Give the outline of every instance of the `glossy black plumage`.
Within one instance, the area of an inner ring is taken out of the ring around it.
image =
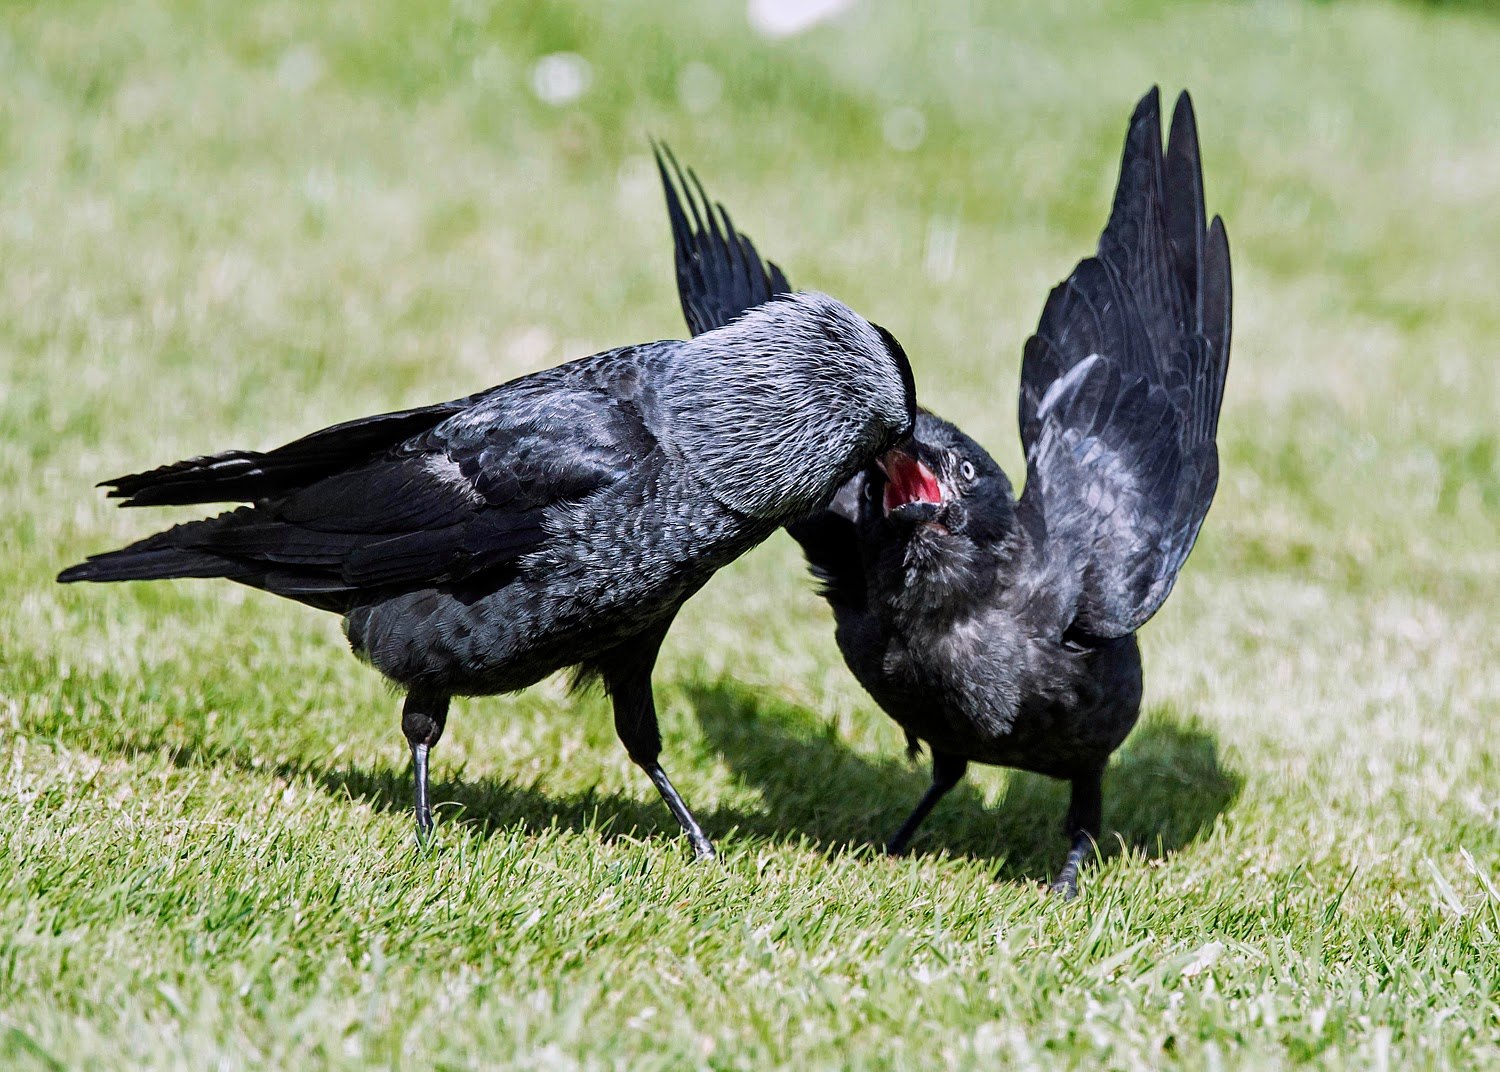
[[[657,650],[678,608],[716,571],[787,521],[805,514],[911,427],[915,407],[909,368],[895,341],[826,295],[800,294],[688,342],[668,341],[621,348],[545,370],[463,399],[339,424],[268,452],[230,451],[104,482],[127,505],[248,502],[220,516],[184,524],[62,571],[60,582],[220,576],[342,614],[352,648],[408,693],[403,722],[416,769],[419,830],[430,829],[426,753],[442,734],[450,697],[517,690],[564,666],[601,679],[613,697],[620,736],[704,856],[713,849],[657,763],[660,744],[649,682]]]
[[[850,668],[886,711],[934,754],[934,786],[889,845],[898,852],[971,760],[1017,767],[1072,781],[1073,799],[1065,825],[1073,845],[1055,886],[1072,895],[1078,870],[1100,833],[1103,768],[1138,719],[1142,674],[1134,632],[1163,604],[1195,540],[1217,485],[1215,434],[1229,356],[1231,303],[1229,251],[1221,220],[1206,224],[1196,128],[1189,96],[1179,97],[1164,153],[1156,89],[1139,101],[1127,133],[1116,199],[1096,254],[1051,293],[1023,356],[1019,417],[1028,475],[1020,499],[989,453],[947,421],[919,412],[912,443],[851,478],[825,510],[790,525],[835,614],[839,646]],[[763,266],[749,241],[718,224],[701,185],[676,173],[693,207],[691,228],[663,167],[676,243],[679,286],[699,288],[729,281],[719,294],[683,293],[684,310],[721,310],[720,319],[690,320],[695,329],[725,322],[761,295],[788,289],[784,277]],[[713,263],[739,249],[733,269]]]
[[[669,148],[655,145],[655,158],[664,188],[675,245],[675,261],[679,294],[685,318],[693,335],[727,324],[742,312],[792,290],[778,265],[762,260],[750,239],[737,232],[723,206],[710,202],[692,171],[683,172]]]

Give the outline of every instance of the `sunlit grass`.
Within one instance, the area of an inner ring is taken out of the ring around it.
[[[1495,1065],[1500,1039],[1500,659],[1493,633],[1500,560],[1500,305],[1499,25],[1479,4],[1093,3],[1036,8],[859,5],[836,21],[782,42],[756,38],[738,5],[350,2],[341,4],[12,6],[0,19],[0,548],[0,816],[0,1062],[9,1067],[1154,1067],[1302,1063],[1365,1069]],[[1106,781],[1107,859],[1069,906],[1035,888],[1060,859],[1063,788],[1039,778],[980,770],[935,814],[913,858],[890,862],[870,852],[924,787],[896,729],[849,678],[791,544],[780,535],[724,572],[682,615],[656,674],[670,772],[721,845],[720,865],[694,867],[655,795],[615,742],[606,701],[547,683],[516,697],[461,702],[436,756],[442,847],[428,858],[411,852],[405,752],[392,693],[350,657],[333,619],[222,583],[57,588],[56,569],[177,515],[114,511],[90,486],[100,478],[226,445],[266,446],[341,418],[452,396],[612,344],[680,334],[667,234],[646,137],[665,137],[795,282],[832,291],[896,331],[915,360],[923,402],[962,423],[1019,475],[1013,400],[1020,349],[1047,292],[1096,241],[1131,104],[1150,83],[1195,93],[1212,208],[1229,221],[1238,296],[1219,497],[1173,599],[1145,632],[1147,712]],[[591,76],[580,98],[554,107],[532,93],[534,62],[558,50],[582,56]],[[922,144],[903,153],[884,134],[894,109],[921,114]]]

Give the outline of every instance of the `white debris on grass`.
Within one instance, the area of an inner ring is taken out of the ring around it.
[[[592,66],[584,57],[572,52],[557,52],[542,57],[533,65],[531,73],[531,86],[538,99],[553,106],[561,106],[575,102],[587,92],[592,82]]]

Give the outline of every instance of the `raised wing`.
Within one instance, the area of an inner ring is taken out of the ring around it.
[[[726,324],[748,310],[792,289],[781,269],[773,262],[763,260],[750,239],[736,230],[724,205],[710,200],[693,169],[684,170],[666,145],[654,146],[673,234],[679,295],[685,317],[693,336]],[[863,476],[858,474],[841,489],[830,506],[786,527],[786,531],[799,543],[822,594],[836,610],[861,609],[865,603],[865,584],[853,516]]]
[[[1023,522],[1040,536],[1041,567],[1061,601],[1062,626],[1100,638],[1126,635],[1148,620],[1165,600],[1193,544],[1216,489],[1219,466],[1215,438],[1229,355],[1231,320],[1231,272],[1227,237],[1218,217],[1206,227],[1195,117],[1186,92],[1176,102],[1166,154],[1162,151],[1158,92],[1154,88],[1138,104],[1127,136],[1115,203],[1095,257],[1085,260],[1048,298],[1037,333],[1027,342],[1022,369],[1020,421],[1029,474],[1019,506]]]
[[[362,593],[434,586],[459,586],[506,567],[545,543],[550,509],[579,501],[624,478],[657,448],[636,407],[588,385],[542,374],[495,389],[448,419],[364,462],[215,518],[179,526],[121,550],[94,557],[64,572],[58,580],[116,580],[192,576],[225,576],[327,609],[347,609]]]
[[[724,206],[711,202],[691,168],[684,172],[666,145],[653,146],[663,186],[674,239],[675,262],[680,301],[690,330],[694,336],[725,325],[746,311],[792,290],[780,268],[773,262],[763,261],[749,238],[736,231]]]

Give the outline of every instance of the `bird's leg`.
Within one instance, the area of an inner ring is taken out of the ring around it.
[[[714,847],[659,763],[661,741],[650,678],[654,657],[648,660],[632,659],[627,666],[606,669],[605,680],[613,701],[617,733],[633,761],[647,773],[663,800],[686,834],[697,859],[713,859],[717,855]]]
[[[1069,901],[1078,895],[1077,877],[1082,864],[1097,854],[1097,841],[1102,823],[1102,770],[1073,778],[1070,805],[1065,821],[1065,832],[1071,840],[1071,846],[1062,868],[1051,885],[1051,890]]]
[[[402,728],[410,746],[416,785],[415,792],[416,837],[419,847],[428,844],[434,826],[429,799],[428,757],[429,749],[436,744],[444,731],[450,700],[448,696],[413,689],[408,694],[403,707]]]
[[[939,801],[944,796],[960,781],[967,769],[967,759],[934,750],[932,754],[933,760],[931,784],[913,811],[900,828],[886,843],[885,852],[889,855],[899,855],[904,852],[911,838]]]

